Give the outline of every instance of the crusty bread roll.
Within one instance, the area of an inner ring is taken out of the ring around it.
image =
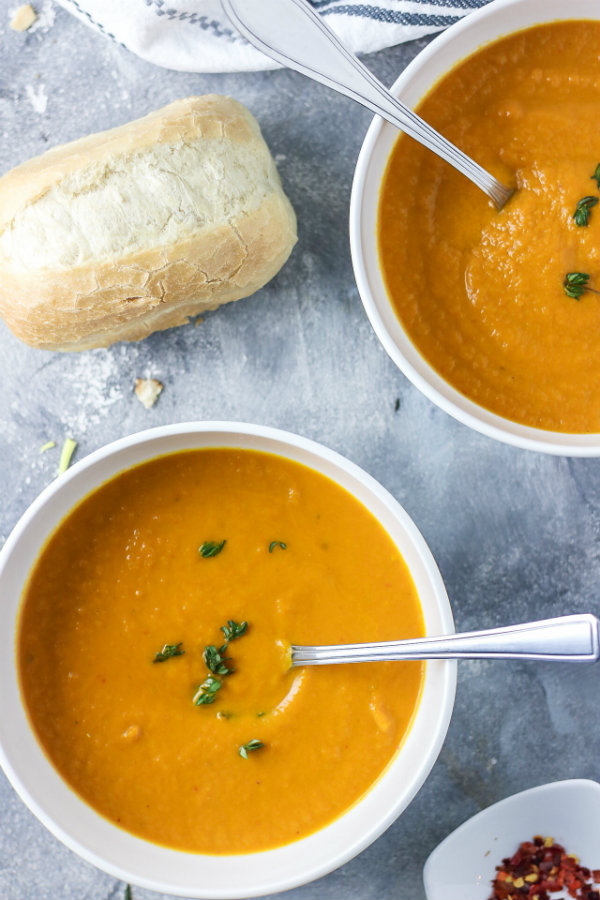
[[[209,95],[181,100],[130,124],[61,146],[10,171],[0,179],[0,313],[16,336],[32,346],[54,350],[79,350],[107,346],[118,340],[140,340],[155,331],[186,323],[191,316],[252,294],[276,274],[291,252],[297,236],[294,211],[283,192],[276,168],[255,119],[242,105],[227,97]]]

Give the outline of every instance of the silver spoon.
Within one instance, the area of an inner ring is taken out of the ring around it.
[[[319,646],[291,646],[291,665],[298,666],[400,660],[448,659],[520,659],[573,662],[597,662],[600,657],[599,620],[590,613],[555,618],[483,631],[407,640],[358,644]]]
[[[224,11],[241,34],[252,44],[274,60],[299,72],[357,101],[427,147],[462,173],[488,195],[498,209],[502,208],[513,192],[431,127],[389,92],[385,87],[344,45],[318,14],[303,0],[221,0]]]

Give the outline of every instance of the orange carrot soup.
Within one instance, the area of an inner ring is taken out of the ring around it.
[[[135,835],[172,848],[209,854],[244,853],[281,846],[325,826],[358,801],[391,762],[409,729],[419,701],[425,666],[419,661],[290,669],[290,643],[319,644],[394,639],[424,634],[422,612],[412,579],[394,543],[370,512],[339,485],[303,465],[266,453],[223,448],[188,451],[161,457],[120,474],[84,499],[61,523],[46,544],[27,584],[19,623],[18,660],[22,691],[32,726],[49,759],[71,787],[99,813]]]
[[[488,45],[446,75],[419,106],[420,115],[507,185],[517,185],[517,191],[501,212],[496,211],[485,195],[455,170],[406,136],[400,136],[390,158],[381,192],[378,224],[381,264],[388,292],[402,325],[422,355],[450,385],[484,408],[523,425],[569,433],[600,432],[600,204],[600,133],[597,122],[600,99],[600,21],[558,22],[530,29]]]

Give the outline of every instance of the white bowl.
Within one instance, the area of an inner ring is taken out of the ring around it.
[[[382,833],[405,808],[422,785],[440,751],[451,716],[456,686],[456,664],[441,661],[427,663],[422,697],[413,725],[402,747],[383,775],[356,805],[324,829],[295,843],[265,852],[244,855],[214,856],[181,852],[149,843],[118,828],[93,810],[66,785],[45,756],[30,727],[20,696],[14,652],[0,654],[0,761],[7,776],[26,804],[52,833],[83,858],[124,881],[166,893],[198,898],[239,898],[277,892],[322,876],[356,855]],[[123,470],[165,453],[207,447],[247,448],[281,455],[317,470],[347,489],[375,515],[397,546],[412,574],[422,607],[427,635],[454,631],[450,606],[439,571],[419,531],[395,499],[367,474],[343,457],[309,440],[271,428],[229,423],[195,423],[157,428],[115,442],[87,457],[46,488],[17,524],[0,555],[0,634],[15,635],[18,611],[24,584],[44,542],[60,521],[88,493]],[[284,808],[283,813],[293,816],[295,810]]]
[[[366,312],[377,335],[389,355],[411,382],[434,403],[464,424],[486,435],[518,447],[562,455],[583,456],[600,456],[600,434],[568,434],[527,427],[503,418],[472,402],[452,387],[431,367],[412,343],[395,314],[387,293],[380,266],[377,242],[377,214],[381,184],[388,160],[398,135],[398,129],[376,117],[368,130],[357,164],[353,185],[350,213],[350,238],[355,277]],[[494,0],[483,8],[470,14],[434,39],[406,68],[391,89],[392,93],[410,107],[416,106],[442,76],[484,44],[531,26],[562,19],[590,19],[599,17],[599,6],[587,0]]]
[[[521,792],[495,804],[471,818],[452,833],[431,853],[424,867],[424,881],[427,900],[488,900],[496,866],[501,864],[503,858],[512,856],[523,841],[529,840],[536,835],[551,836],[569,852],[578,855],[582,865],[591,869],[600,867],[600,785],[591,780],[569,780],[545,785]]]

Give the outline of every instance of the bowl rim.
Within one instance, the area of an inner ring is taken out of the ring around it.
[[[375,115],[366,134],[356,164],[351,193],[349,220],[350,246],[355,279],[364,308],[375,332],[387,353],[413,385],[433,403],[464,425],[486,436],[518,448],[564,456],[596,457],[600,455],[600,433],[563,433],[526,426],[500,416],[470,400],[441,377],[416,348],[393,311],[380,268],[376,234],[366,228],[365,218],[369,218],[369,227],[376,219],[382,178],[389,158],[389,150],[382,166],[372,160],[383,144],[393,142],[399,130]],[[585,0],[505,0],[492,0],[488,4],[470,13],[435,37],[405,68],[389,90],[393,95],[414,106],[455,66],[486,44],[531,27],[553,21],[600,18]],[[436,71],[435,62],[443,56],[447,64]],[[414,83],[425,81],[414,97]],[[498,30],[485,38],[486,28],[493,32],[495,22]],[[429,76],[424,74],[429,67],[435,71]]]
[[[54,836],[85,860],[117,878],[138,886],[180,896],[230,900],[273,893],[302,885],[331,872],[366,848],[400,815],[424,783],[439,754],[449,726],[456,690],[456,663],[449,661],[427,663],[421,700],[410,729],[397,754],[377,781],[352,807],[324,828],[291,844],[256,853],[215,856],[189,853],[159,846],[128,833],[99,814],[68,787],[46,757],[26,719],[21,699],[20,719],[11,725],[21,736],[9,739],[6,711],[18,686],[16,653],[0,658],[0,679],[5,687],[0,702],[6,713],[0,717],[0,765],[22,800]],[[312,440],[271,427],[234,422],[207,421],[158,426],[109,443],[80,460],[43,490],[20,518],[0,552],[0,620],[11,620],[14,645],[24,579],[19,577],[19,570],[28,574],[32,566],[18,560],[17,553],[26,553],[35,561],[45,540],[70,509],[102,483],[141,462],[181,450],[212,446],[246,447],[285,456],[317,470],[352,492],[347,484],[355,482],[390,517],[423,564],[423,574],[429,581],[430,596],[424,599],[433,608],[423,611],[425,619],[429,613],[445,631],[455,631],[451,609],[439,570],[425,541],[416,526],[395,498],[365,471],[336,452]],[[421,732],[432,734],[427,751],[418,750],[418,766],[405,783],[395,784],[403,752],[417,757],[413,744]],[[10,599],[10,567],[17,569],[18,596]],[[23,761],[24,747],[42,774],[34,775]],[[360,816],[360,809],[376,808],[378,802],[383,808],[378,817]],[[60,796],[61,808],[48,808],[48,796]],[[156,872],[176,868],[172,881]],[[237,872],[233,885],[224,881],[229,870]],[[90,832],[103,838],[98,843],[90,842]],[[42,799],[34,779],[43,780]],[[69,815],[76,820],[67,828],[63,820]],[[185,876],[176,881],[180,868],[187,866]],[[148,865],[155,862],[157,871],[149,874]],[[350,822],[349,834],[344,834],[345,820]],[[429,707],[422,705],[428,689]],[[43,541],[36,537],[36,528],[43,533]],[[56,503],[65,510],[56,516]],[[395,794],[389,791],[390,784],[399,789]],[[335,854],[325,851],[335,843]],[[55,523],[48,528],[44,516]],[[398,535],[389,535],[398,546]],[[389,534],[389,527],[376,516]],[[357,499],[369,508],[363,496]],[[407,561],[416,584],[415,572]]]

